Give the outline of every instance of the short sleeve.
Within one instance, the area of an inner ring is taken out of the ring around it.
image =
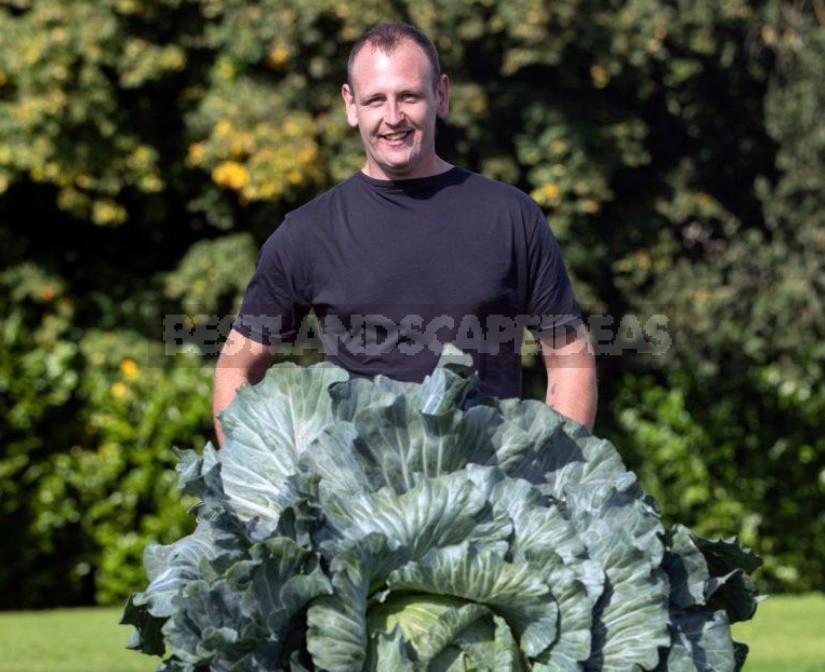
[[[293,342],[311,305],[306,297],[306,281],[303,276],[303,268],[290,241],[285,221],[270,237],[262,247],[257,259],[255,271],[245,291],[241,308],[233,324],[234,329],[251,340],[268,345]]]
[[[537,206],[536,222],[529,240],[527,253],[529,270],[528,293],[526,307],[528,326],[536,337],[551,335],[557,331],[579,326],[582,321],[580,311],[576,303],[572,287],[564,265],[560,248],[556,239],[541,212]]]

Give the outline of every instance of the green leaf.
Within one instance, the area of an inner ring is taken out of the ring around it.
[[[707,584],[706,591],[708,598],[708,604],[711,609],[723,608],[726,612],[731,623],[748,620],[753,617],[758,603],[757,588],[754,582],[746,575],[742,569],[736,569],[723,576],[710,578]]]
[[[202,520],[194,532],[172,544],[164,546],[153,544],[148,545],[144,554],[144,563],[150,583],[145,592],[134,594],[133,602],[136,607],[146,605],[148,612],[157,617],[167,617],[177,612],[179,608],[175,602],[176,595],[190,582],[201,579],[208,562],[221,555],[221,550],[215,543],[214,528]]]
[[[496,428],[495,441],[499,464],[509,473],[510,466],[516,466],[522,471],[527,470],[532,454],[540,454],[558,432],[562,431],[562,418],[545,404],[534,400],[520,401],[516,399],[496,400],[491,403],[506,421],[502,423]],[[543,479],[544,471],[534,475]]]
[[[663,565],[669,577],[671,584],[670,602],[679,607],[684,608],[704,605],[706,584],[710,576],[704,556],[695,543],[689,529],[681,525],[675,525],[669,535],[670,547],[665,557]]]
[[[494,648],[493,650],[491,672],[505,671],[520,672],[527,669],[521,654],[517,643],[508,624],[504,618],[496,615],[493,620],[495,629]]]
[[[633,483],[625,481],[621,487],[606,487],[593,482],[567,488],[568,504],[572,519],[585,541],[590,557],[604,570],[606,578],[605,589],[596,607],[593,634],[591,663],[601,665],[603,670],[618,672],[638,667],[654,668],[659,660],[658,647],[668,645],[667,610],[669,587],[666,574],[659,567],[663,554],[663,545],[659,535],[664,534],[660,521],[642,500],[637,499]]]
[[[408,654],[407,645],[402,636],[400,628],[396,627],[391,633],[377,633],[374,637],[374,643],[375,655],[374,662],[369,668],[375,672],[382,672],[387,669],[399,672],[416,672],[416,667]]]
[[[594,604],[603,591],[604,574],[597,564],[587,559],[587,549],[580,539],[577,528],[565,517],[556,501],[543,495],[539,489],[526,481],[508,478],[498,469],[474,466],[467,471],[496,508],[504,509],[512,523],[514,532],[510,552],[513,558],[520,561],[529,560],[539,576],[544,576],[559,605],[559,638],[551,649],[539,658],[551,669],[578,669],[578,665],[589,658]]]
[[[571,565],[566,565],[560,556],[551,557],[542,563],[533,562],[537,570],[545,574],[547,582],[551,587],[559,608],[559,630],[556,642],[547,650],[540,655],[534,668],[536,672],[549,671],[573,671],[580,670],[583,663],[589,660],[593,652],[592,645],[592,631],[594,624],[594,610],[598,599],[604,588],[604,574],[595,562],[587,560],[575,562]]]
[[[258,629],[251,632],[240,611],[240,597],[233,585],[225,580],[219,580],[211,585],[204,581],[193,581],[183,588],[178,599],[182,608],[170,617],[162,629],[168,646],[173,649],[176,657],[183,662],[195,665],[208,665],[219,658],[239,659],[246,655],[245,647],[251,648],[256,639],[259,646],[266,643],[266,635]]]
[[[490,609],[482,605],[474,603],[469,603],[451,608],[439,615],[435,623],[423,634],[412,640],[412,647],[416,652],[418,660],[425,666],[430,664],[446,647],[454,642],[460,634],[480,619],[493,617]]]
[[[245,616],[258,620],[266,626],[267,630],[275,635],[286,631],[292,620],[309,602],[318,596],[332,593],[332,588],[328,579],[321,569],[318,556],[287,538],[274,538],[251,547],[250,553],[256,564],[250,575],[248,588],[242,594],[241,607]]]
[[[569,563],[586,557],[588,551],[580,538],[576,528],[565,515],[554,500],[548,499],[539,488],[522,479],[510,478],[500,469],[472,465],[466,469],[470,477],[494,508],[505,513],[512,525],[513,536],[510,546],[510,555],[517,559],[528,557],[541,557],[543,553],[554,553],[560,555]]]
[[[382,477],[370,478],[373,473],[370,464],[358,451],[354,443],[358,433],[350,423],[341,423],[323,432],[302,457],[300,466],[318,475],[328,490],[344,492],[350,492],[354,490],[376,490],[386,483],[386,479]]]
[[[495,453],[489,439],[489,409],[472,409],[466,413],[458,411],[443,416],[424,416],[416,409],[411,407],[408,399],[400,394],[390,406],[382,407],[369,406],[359,412],[355,420],[359,450],[384,477],[386,484],[398,492],[403,492],[414,486],[414,473],[420,473],[426,477],[434,477],[457,470],[470,462],[485,464],[495,459]]]
[[[589,482],[611,482],[617,477],[626,477],[627,473],[617,451],[609,442],[590,436],[580,436],[564,418],[541,402],[509,399],[497,403],[497,407],[506,421],[497,428],[495,439],[499,462],[511,477],[525,479],[536,485],[542,484],[542,491],[562,501],[565,497],[564,489],[567,484],[581,484]]]
[[[162,656],[166,650],[161,629],[166,619],[152,616],[144,605],[135,605],[135,595],[131,595],[127,603],[120,624],[131,625],[135,628],[126,646],[130,649],[138,650],[146,654]]]
[[[415,481],[414,474],[435,477],[458,470],[468,463],[494,463],[496,459],[491,437],[495,414],[492,408],[476,407],[464,412],[456,408],[436,414],[422,413],[420,403],[428,404],[429,395],[419,399],[419,385],[394,381],[378,376],[374,383],[358,379],[334,386],[331,391],[334,412],[339,420],[353,423],[357,436],[323,437],[320,442],[327,456],[319,458],[319,468],[328,472],[335,459],[330,455],[336,445],[351,442],[361,459],[357,460],[357,473],[363,473],[375,490],[386,484],[401,493],[412,487]],[[356,476],[361,482],[364,477]]]
[[[464,598],[490,607],[504,617],[519,639],[522,650],[529,656],[536,656],[556,639],[558,608],[548,586],[532,572],[529,565],[508,563],[496,554],[479,552],[467,543],[444,549],[434,549],[419,563],[412,562],[388,576],[387,585],[393,591],[418,591]]]
[[[287,480],[296,473],[299,458],[306,450],[333,422],[330,398],[327,391],[330,385],[347,379],[347,374],[339,368],[321,365],[304,369],[291,364],[281,364],[272,367],[258,386],[240,386],[235,400],[221,415],[221,424],[227,439],[220,453],[220,475],[224,491],[241,517],[277,518],[283,508],[296,499],[288,491]]]
[[[471,356],[460,351],[448,343],[444,348],[436,367],[417,390],[418,409],[426,415],[437,416],[450,413],[456,408],[463,408],[466,400],[475,390],[478,384],[478,376],[472,371],[473,364]]]
[[[742,669],[749,653],[749,647],[745,644],[734,641],[733,644],[734,648],[735,668],[735,672],[737,672]]]
[[[732,538],[726,540],[720,539],[713,540],[693,535],[693,540],[704,555],[712,576],[721,576],[735,569],[742,569],[749,574],[762,565],[762,560],[753,552],[742,547],[738,539]]]
[[[360,671],[365,663],[368,647],[368,638],[366,618],[367,600],[373,578],[387,576],[392,568],[402,565],[407,559],[406,554],[387,542],[386,538],[380,535],[371,535],[347,548],[339,548],[330,565],[333,594],[317,598],[308,610],[307,621],[308,625],[307,646],[316,667],[333,672]]]
[[[721,540],[709,540],[693,535],[692,539],[705,557],[711,576],[706,584],[705,591],[709,607],[713,609],[723,608],[727,613],[731,623],[750,619],[754,615],[759,599],[756,585],[747,577],[746,572],[751,572],[761,565],[761,560],[753,553],[742,548],[737,539]]]
[[[422,479],[408,491],[399,495],[386,486],[374,494],[360,490],[349,494],[322,492],[321,503],[328,521],[343,539],[352,541],[374,533],[382,534],[401,548],[408,549],[411,558],[420,559],[430,549],[452,545],[474,537],[474,532],[482,522],[492,522],[492,509],[483,495],[466,475],[460,472],[437,478]],[[512,529],[507,520],[485,526],[485,542],[494,546],[505,541]]]
[[[671,615],[673,639],[668,659],[668,672],[733,672],[736,668],[736,664],[733,645],[731,638],[729,621],[724,611],[710,612],[703,610],[686,610],[674,609]]]

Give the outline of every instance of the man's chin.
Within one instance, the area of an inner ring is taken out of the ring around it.
[[[385,162],[377,166],[377,172],[384,175],[384,179],[398,180],[399,179],[407,179],[414,177],[415,167],[410,161],[397,161],[395,162]]]

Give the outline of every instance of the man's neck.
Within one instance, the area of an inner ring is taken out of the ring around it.
[[[454,165],[436,156],[430,166],[424,170],[409,174],[402,173],[394,175],[388,174],[382,171],[372,171],[369,163],[366,163],[361,170],[362,173],[371,178],[379,180],[390,180],[392,181],[430,177],[444,173],[452,169]]]

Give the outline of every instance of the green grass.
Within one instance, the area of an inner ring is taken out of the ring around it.
[[[160,660],[123,649],[131,628],[118,625],[120,609],[66,609],[40,612],[0,612],[0,668],[5,672],[153,672]],[[751,652],[744,672],[825,672],[825,595],[808,595],[799,597],[772,596],[761,604],[754,620],[734,626],[734,637],[751,645]]]
[[[761,603],[753,620],[734,625],[734,638],[749,645],[750,652],[743,672],[825,672],[825,594],[812,594],[803,596],[771,596]]]
[[[0,612],[0,669],[4,672],[151,672],[157,669],[159,659],[123,649],[132,628],[119,625],[121,609],[65,609],[37,612]]]

